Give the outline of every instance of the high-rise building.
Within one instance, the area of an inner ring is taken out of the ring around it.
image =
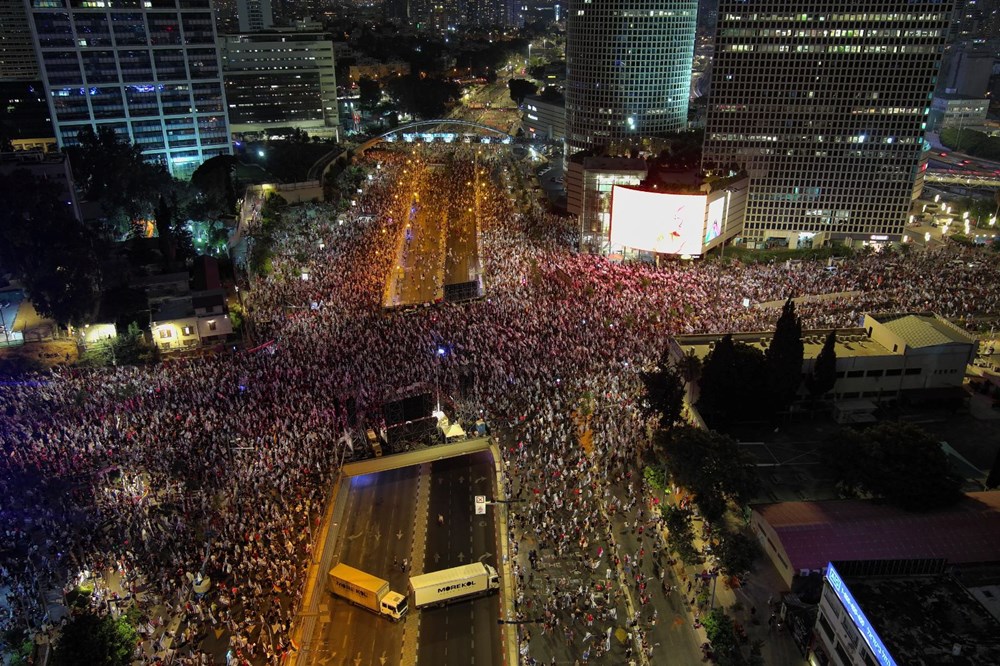
[[[232,153],[211,0],[148,0],[112,6],[107,2],[77,3],[64,0],[25,0],[29,9],[30,24],[59,147],[75,145],[80,129],[107,127],[141,146],[147,159],[162,162],[174,176],[188,177],[201,162],[213,156]]]
[[[219,38],[230,126],[233,132],[260,132],[272,129],[298,128],[315,135],[337,137],[338,123],[337,93],[333,47],[330,36],[322,33],[287,31],[275,31],[236,35],[225,35]]]
[[[567,140],[570,147],[582,149],[622,139],[679,131],[686,128],[698,0],[569,0],[566,11],[566,44],[567,75],[566,96]]]
[[[238,0],[237,5],[239,28],[241,32],[246,32],[267,30],[273,27],[274,23],[272,13],[271,0]]]
[[[0,82],[0,138],[10,142],[11,147],[14,151],[29,150],[50,151],[57,147],[46,97],[41,80]]]
[[[862,0],[847,7],[814,0],[793,4],[771,0],[747,4],[739,0],[720,0],[703,157],[706,165],[744,167],[751,178],[743,239],[751,246],[775,245],[804,246],[836,242],[883,242],[900,240],[923,163],[925,125],[951,14],[951,2],[899,0]]]
[[[410,0],[385,0],[383,4],[383,15],[386,20],[398,22],[402,24],[408,24],[411,17],[411,4]]]
[[[0,0],[0,82],[23,81],[37,81],[39,77],[39,70],[28,22],[27,12],[23,0]]]

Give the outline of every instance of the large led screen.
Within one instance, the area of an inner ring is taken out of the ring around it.
[[[612,190],[610,245],[665,254],[700,255],[702,250],[702,233],[705,216],[706,194],[682,195],[656,192],[615,185]]]
[[[725,197],[720,196],[713,201],[708,206],[708,217],[705,230],[705,236],[704,240],[706,244],[718,237],[722,233],[723,223],[723,217],[725,210]]]

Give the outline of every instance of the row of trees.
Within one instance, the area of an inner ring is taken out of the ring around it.
[[[654,368],[640,375],[645,387],[644,411],[657,419],[657,426],[650,451],[653,466],[667,468],[673,483],[689,490],[704,519],[721,526],[728,502],[746,504],[757,491],[758,482],[752,458],[730,437],[719,432],[681,425],[686,385],[697,377],[701,367],[693,353],[683,357],[676,366],[671,364],[665,354]],[[694,544],[695,536],[691,521],[694,516],[692,509],[668,505],[663,511],[668,530],[668,546],[685,564],[696,565],[703,559]],[[754,540],[739,531],[723,529],[717,531],[719,542],[717,554],[723,572],[735,574],[751,569],[760,549]],[[664,480],[668,475],[654,471],[646,476],[651,479]]]
[[[736,421],[769,421],[795,401],[802,378],[802,369],[804,354],[801,318],[795,313],[794,302],[789,298],[784,305],[773,334],[765,350],[732,339],[732,335],[725,335],[706,356],[700,375],[700,395],[698,406],[721,424]],[[808,384],[818,396],[832,389],[835,378],[835,334],[831,333],[823,350],[822,359]]]

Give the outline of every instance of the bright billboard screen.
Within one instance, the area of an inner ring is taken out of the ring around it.
[[[721,234],[723,225],[723,217],[725,210],[725,197],[720,197],[708,204],[708,219],[706,225],[704,242],[708,243],[716,238]]]
[[[665,254],[700,255],[702,250],[702,234],[705,216],[706,194],[684,195],[656,192],[615,185],[612,191],[610,245]]]

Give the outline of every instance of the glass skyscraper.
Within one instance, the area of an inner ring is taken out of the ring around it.
[[[706,166],[745,168],[751,176],[743,238],[753,247],[763,244],[805,246],[836,242],[899,242],[925,161],[924,146],[925,127],[952,10],[951,2],[900,0],[865,0],[843,6],[815,0],[802,2],[720,0],[703,158]]]
[[[74,145],[81,128],[108,126],[142,147],[146,158],[162,162],[176,177],[188,177],[206,158],[232,153],[215,28],[210,0],[25,0],[59,147]]]
[[[582,149],[632,137],[648,136],[686,129],[698,0],[570,0],[566,12],[566,54],[567,66],[566,101],[567,143],[571,148]]]

